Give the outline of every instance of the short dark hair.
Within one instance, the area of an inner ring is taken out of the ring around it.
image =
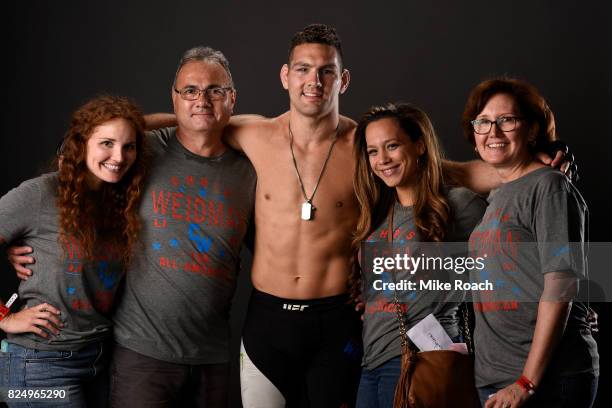
[[[343,55],[341,41],[334,27],[323,24],[309,24],[300,31],[295,34],[291,40],[291,42],[288,54],[289,61],[291,61],[292,53],[295,47],[302,44],[315,43],[328,45],[335,48],[339,57],[341,66],[342,68]]]
[[[530,128],[535,128],[536,134],[535,144],[532,151],[543,151],[549,143],[557,139],[554,116],[545,99],[535,87],[523,80],[503,76],[483,81],[473,88],[468,97],[462,119],[462,126],[466,139],[475,145],[474,133],[471,121],[481,112],[492,97],[498,94],[506,94],[511,96],[515,101],[521,115],[526,121]]]

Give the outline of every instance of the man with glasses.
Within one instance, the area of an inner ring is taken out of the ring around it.
[[[347,281],[352,267],[351,239],[358,213],[358,205],[353,190],[353,137],[355,122],[339,114],[339,97],[349,86],[350,74],[343,64],[341,43],[334,28],[314,23],[298,32],[291,41],[288,61],[281,69],[281,81],[289,96],[290,110],[275,118],[245,118],[231,123],[226,133],[229,143],[245,152],[255,167],[258,177],[255,218],[256,238],[252,272],[253,290],[243,334],[241,377],[243,406],[271,408],[303,404],[313,407],[331,407],[352,406],[355,399],[360,367],[361,326],[359,317],[349,301]]]
[[[223,144],[221,138],[223,129],[229,120],[236,98],[228,63],[222,53],[209,48],[197,47],[187,51],[180,60],[172,89],[172,97],[177,127],[154,131],[147,140],[152,156],[140,210],[142,222],[142,247],[137,249],[126,275],[125,292],[114,316],[116,345],[111,366],[111,403],[113,407],[182,406],[223,407],[227,405],[229,346],[229,312],[239,266],[239,252],[253,208],[255,188],[255,173],[248,160]]]

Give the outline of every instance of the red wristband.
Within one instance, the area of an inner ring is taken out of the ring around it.
[[[522,374],[516,382],[522,389],[530,395],[536,394],[535,393],[535,385],[525,376],[523,375]]]
[[[0,303],[0,321],[10,313],[10,309],[5,306],[4,304]]]
[[[6,304],[2,304],[0,301],[0,321],[9,314],[10,314],[10,308],[15,300],[18,298],[18,294],[14,293],[7,302]]]

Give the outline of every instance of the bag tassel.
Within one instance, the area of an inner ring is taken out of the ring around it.
[[[415,408],[415,401],[412,401],[410,397],[410,388],[412,380],[412,375],[414,371],[415,365],[418,357],[417,357],[416,353],[410,351],[408,345],[403,345],[401,364],[401,373],[396,386],[394,398],[394,408]]]

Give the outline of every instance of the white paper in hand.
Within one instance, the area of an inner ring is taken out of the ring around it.
[[[453,342],[439,322],[433,314],[429,314],[417,324],[410,329],[407,333],[411,341],[418,347],[420,351],[445,350],[450,349]]]

